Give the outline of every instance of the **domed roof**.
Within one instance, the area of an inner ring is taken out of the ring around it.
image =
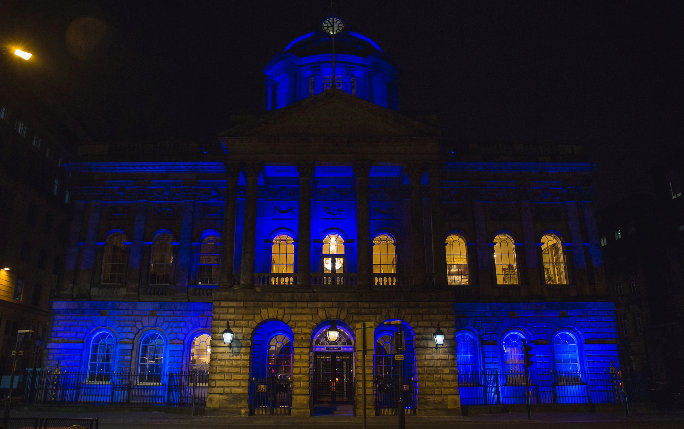
[[[331,42],[332,36],[319,30],[305,34],[294,39],[286,46],[283,52],[292,54],[300,57],[321,54],[326,54],[331,53]],[[382,49],[371,39],[359,33],[348,31],[344,31],[335,36],[335,52],[341,54],[350,54],[365,57],[374,54],[382,53]]]

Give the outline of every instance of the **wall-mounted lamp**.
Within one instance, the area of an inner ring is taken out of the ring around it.
[[[227,326],[225,330],[224,330],[222,334],[224,343],[230,347],[231,347],[234,336],[234,332],[230,329],[229,322],[227,322]]]
[[[336,325],[336,321],[332,321],[331,324],[326,333],[326,336],[329,342],[333,343],[337,341],[339,337],[339,330]]]
[[[10,267],[6,266],[2,269],[5,271],[10,271]]]
[[[441,346],[443,345],[445,336],[444,332],[441,329],[439,323],[437,329],[434,333],[433,336],[435,344],[435,348],[437,349]]]

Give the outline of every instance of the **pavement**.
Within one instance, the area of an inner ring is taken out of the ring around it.
[[[313,428],[337,429],[348,428],[363,428],[363,421],[362,417],[332,416],[300,417],[282,416],[221,416],[217,415],[199,416],[175,412],[155,411],[141,411],[122,408],[110,408],[76,409],[68,407],[53,407],[45,409],[39,408],[13,410],[11,417],[99,418],[99,429],[135,429],[139,428],[190,429],[210,429],[229,428],[233,429],[278,428],[306,429]],[[472,416],[406,416],[406,429],[489,428],[525,428],[531,425],[540,428],[671,428],[684,429],[684,412],[646,414],[627,417],[623,414],[607,413],[533,413],[530,421],[525,413],[503,413]],[[367,418],[367,428],[372,429],[398,428],[397,417],[374,417]]]

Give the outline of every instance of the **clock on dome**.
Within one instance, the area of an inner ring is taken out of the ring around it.
[[[341,33],[344,29],[344,24],[342,20],[337,17],[333,16],[326,18],[322,21],[321,26],[324,32],[330,35],[335,35]]]

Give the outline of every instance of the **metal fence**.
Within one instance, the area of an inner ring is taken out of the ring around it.
[[[193,408],[205,408],[208,385],[208,373],[201,371],[179,373],[155,374],[154,378],[147,374],[140,374],[128,372],[116,372],[109,374],[89,374],[85,372],[62,372],[57,370],[32,373],[28,370],[24,375],[22,401],[29,403],[76,403],[154,405]]]
[[[398,382],[398,378],[382,378],[375,381],[375,403],[376,415],[396,415],[398,407],[399,390]],[[405,414],[415,414],[416,408],[415,383],[410,380],[406,380],[401,387],[401,394],[405,410]]]
[[[529,370],[529,384],[531,404],[616,404],[623,403],[625,399],[625,387],[618,371],[588,372],[570,372],[566,373],[553,370]],[[496,370],[485,370],[483,373],[459,373],[459,392],[462,405],[499,405],[526,404],[528,383],[527,375],[523,372],[500,372]]]
[[[12,418],[8,419],[6,429],[49,429],[58,428],[99,429],[99,422],[97,418],[39,418]]]
[[[272,378],[252,378],[249,385],[250,403],[250,415],[264,415],[283,414],[290,415],[292,406],[292,384],[290,380],[285,378],[274,379]]]

